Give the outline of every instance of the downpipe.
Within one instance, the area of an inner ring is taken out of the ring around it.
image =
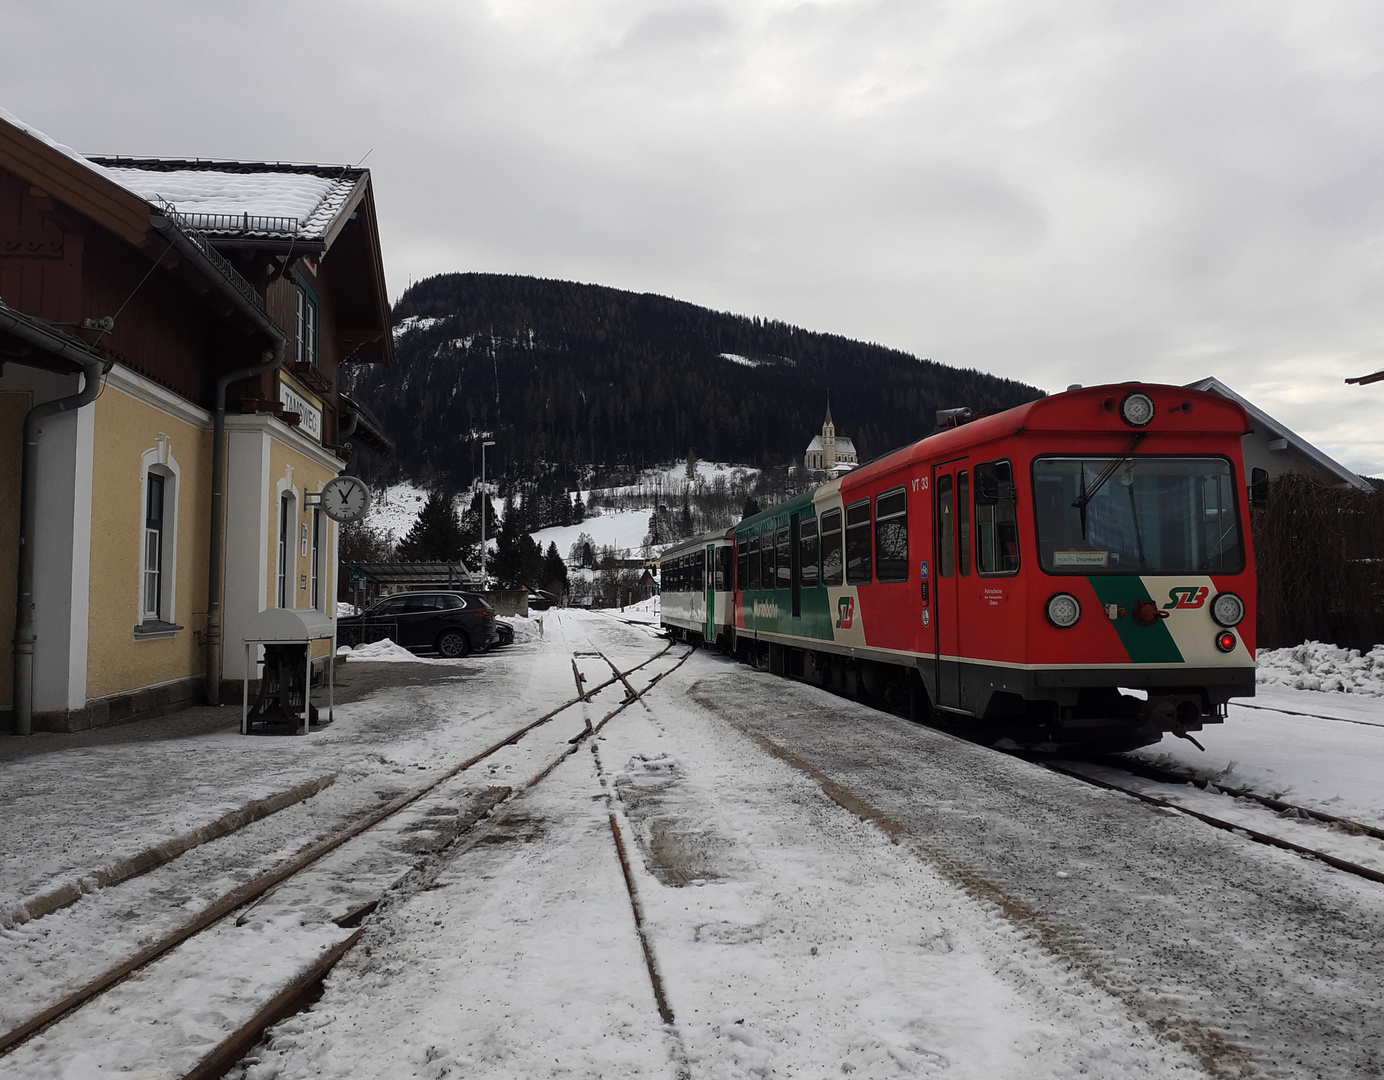
[[[79,363],[84,384],[78,393],[40,404],[28,411],[23,422],[17,597],[14,642],[14,735],[29,736],[33,732],[34,656],[36,637],[34,630],[34,587],[36,538],[38,454],[42,423],[50,417],[77,410],[94,401],[100,390],[102,378],[111,366],[111,362],[99,359],[82,347],[67,342],[9,314],[8,309],[0,309],[0,326],[45,350]]]

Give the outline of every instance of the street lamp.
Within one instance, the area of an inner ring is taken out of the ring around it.
[[[486,508],[488,500],[485,482],[485,452],[487,447],[495,445],[495,440],[482,440],[481,496],[482,502],[481,511],[482,515],[481,524],[481,553],[480,557],[481,587],[483,591],[487,587],[486,568]]]

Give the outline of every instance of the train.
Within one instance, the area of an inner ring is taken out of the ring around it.
[[[939,412],[936,432],[720,531],[675,544],[661,556],[662,623],[673,637],[722,650],[762,669],[870,700],[993,743],[1035,748],[1133,748],[1224,721],[1229,700],[1255,694],[1255,576],[1248,514],[1267,498],[1267,477],[1258,469],[1246,478],[1240,440],[1250,425],[1240,404],[1213,394],[1167,385],[1129,383],[1070,389],[1000,412],[974,416],[964,409]]]

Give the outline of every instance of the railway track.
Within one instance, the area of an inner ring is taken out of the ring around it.
[[[1260,843],[1314,858],[1336,869],[1383,884],[1384,877],[1384,829],[1244,789],[1222,788],[1209,781],[1141,762],[1106,758],[1091,762],[1039,760],[1046,768],[1089,784],[1130,795],[1149,804],[1183,813],[1216,828],[1238,833]],[[1189,787],[1199,794],[1190,796]]]
[[[405,836],[448,808],[443,804],[422,815],[427,805],[460,793],[447,790],[453,780],[471,781],[467,774],[501,755],[578,705],[588,705],[613,688],[624,695],[595,723],[583,709],[584,727],[571,737],[531,752],[527,780],[468,791],[465,805],[452,815],[440,843],[425,845],[426,856],[436,862],[453,856],[456,845],[477,834],[484,823],[502,816],[508,803],[543,780],[620,713],[637,702],[692,655],[691,649],[638,689],[629,679],[669,654],[671,641],[659,651],[623,671],[598,649],[587,654],[610,668],[611,676],[587,688],[579,681],[578,694],[465,759],[426,785],[394,799],[335,834],[319,839],[298,855],[231,890],[172,931],[147,944],[0,1035],[0,1073],[17,1076],[66,1074],[62,1057],[120,1068],[111,1056],[81,1043],[82,1021],[97,1040],[130,1026],[150,1028],[147,1015],[121,1019],[130,987],[165,963],[176,969],[180,953],[191,953],[192,986],[208,978],[207,964],[214,973],[218,952],[238,928],[273,923],[275,899],[287,911],[350,865],[351,843],[392,827]],[[194,1054],[173,1048],[178,1065],[159,1074],[204,1080],[224,1075],[275,1023],[309,1005],[320,992],[321,980],[364,934],[362,924],[391,893],[417,874],[414,859],[398,858],[392,877],[371,900],[351,904],[317,927],[286,961],[291,969],[268,991],[235,1003],[239,1015],[232,1030],[208,1049],[204,1033]],[[141,1045],[140,1038],[158,1035],[160,1020],[134,1042],[140,1052],[130,1066],[147,1068],[159,1055],[159,1047]],[[215,1013],[218,1002],[208,1002],[207,1010]],[[48,1050],[57,1046],[57,1060]]]
[[[1378,723],[1370,721],[1301,711],[1267,705],[1254,704],[1236,699],[1232,703],[1237,707],[1274,712],[1295,716],[1317,719],[1326,721],[1378,728],[1384,727],[1384,723]]]

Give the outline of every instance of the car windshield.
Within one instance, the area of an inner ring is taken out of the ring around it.
[[[1245,567],[1238,516],[1233,468],[1224,458],[1108,457],[1053,457],[1036,459],[1033,469],[1036,525],[1040,558],[1045,571],[1057,574],[1118,574],[1237,573]]]

